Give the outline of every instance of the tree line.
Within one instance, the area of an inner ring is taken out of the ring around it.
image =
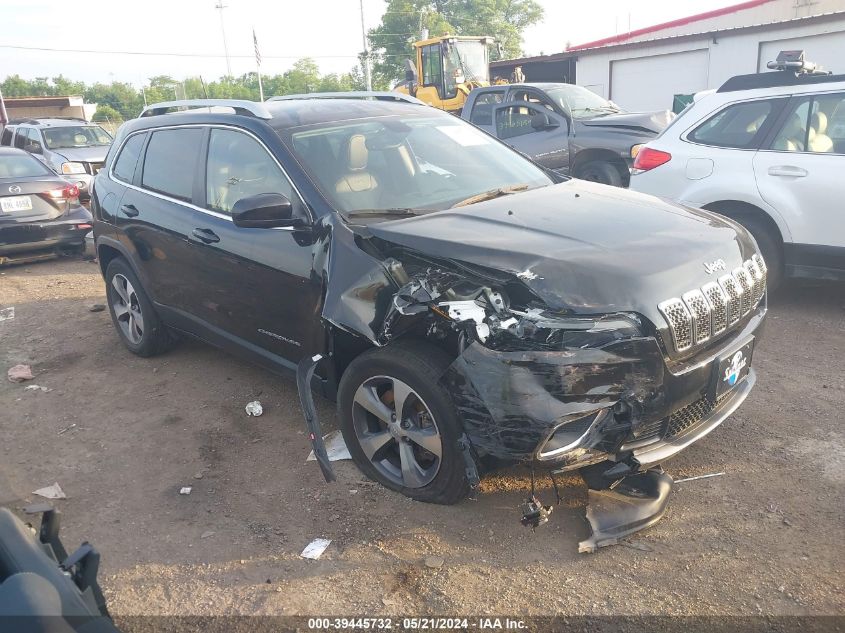
[[[154,76],[141,88],[122,82],[88,84],[59,75],[53,78],[39,77],[29,80],[16,75],[7,76],[0,86],[5,97],[57,96],[82,95],[86,102],[99,104],[93,120],[118,123],[138,116],[146,104],[179,99],[214,98],[232,98],[258,101],[260,97],[257,74],[252,72],[237,77],[225,76],[213,81],[205,81],[200,77],[189,77],[181,81],[165,75]],[[308,57],[298,60],[286,73],[262,77],[265,99],[271,96],[315,92],[363,90],[365,86],[362,71],[357,67],[346,73],[321,74],[316,62]]]
[[[372,83],[375,90],[389,90],[404,74],[404,61],[414,57],[413,43],[426,29],[430,36],[455,35],[492,36],[497,42],[490,52],[490,59],[521,57],[522,34],[526,28],[542,20],[543,10],[536,0],[385,0],[387,6],[379,26],[370,30],[368,36],[373,69]],[[87,102],[99,104],[94,119],[116,123],[138,116],[145,103],[194,98],[231,98],[260,100],[257,73],[251,72],[237,77],[225,76],[206,83],[199,77],[189,77],[181,81],[165,75],[154,76],[140,89],[128,83],[118,82],[88,84],[59,75],[52,78],[40,77],[30,80],[12,74],[0,84],[5,97],[27,96],[82,95]],[[365,83],[361,67],[357,66],[346,73],[321,74],[315,59],[301,58],[285,73],[262,77],[265,97],[300,93],[363,90]]]

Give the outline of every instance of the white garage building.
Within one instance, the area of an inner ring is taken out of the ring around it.
[[[568,48],[566,52],[552,57],[575,56],[575,82],[615,102],[628,111],[672,109],[676,95],[689,95],[708,88],[716,88],[731,76],[766,70],[766,63],[775,59],[780,50],[803,49],[807,59],[837,73],[845,73],[845,0],[750,0],[740,4]]]

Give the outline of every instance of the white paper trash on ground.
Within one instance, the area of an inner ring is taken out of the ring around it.
[[[323,538],[317,538],[307,545],[301,554],[301,557],[315,560],[319,559],[330,544],[332,540]]]
[[[11,320],[15,318],[15,307],[9,307],[0,309],[0,322],[8,320]]]
[[[50,499],[66,499],[67,497],[57,482],[51,485],[32,492],[32,494],[41,496]]]
[[[329,461],[350,460],[351,456],[345,443],[341,431],[337,430],[328,434],[323,437]],[[312,449],[305,461],[317,461]]]

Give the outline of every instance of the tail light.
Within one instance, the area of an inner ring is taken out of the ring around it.
[[[50,199],[55,201],[73,203],[78,201],[79,189],[77,185],[73,184],[69,184],[61,188],[48,190],[43,193]]]
[[[653,169],[670,161],[672,157],[670,153],[647,147],[642,147],[637,153],[631,170],[633,174],[641,173]]]

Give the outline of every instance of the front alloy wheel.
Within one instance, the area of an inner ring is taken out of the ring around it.
[[[389,376],[375,376],[363,382],[354,393],[352,414],[354,430],[360,447],[373,466],[382,476],[398,486],[415,489],[424,487],[432,482],[439,471],[443,450],[441,436],[433,415],[421,397],[405,382]]]

